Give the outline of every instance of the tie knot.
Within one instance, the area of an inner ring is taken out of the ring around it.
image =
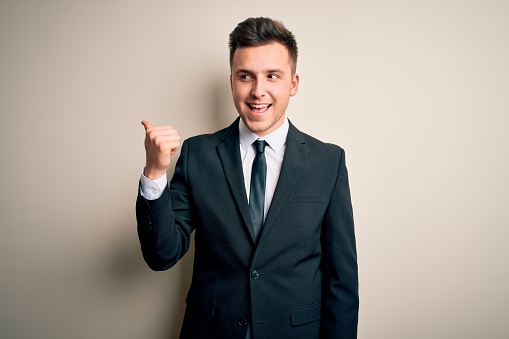
[[[255,140],[253,144],[257,152],[262,153],[264,153],[265,145],[266,147],[267,143],[265,140]]]

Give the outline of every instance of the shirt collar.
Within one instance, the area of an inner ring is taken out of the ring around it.
[[[265,140],[275,153],[278,153],[285,144],[289,128],[289,123],[287,118],[285,116],[283,123],[279,128],[263,137],[258,136],[258,135],[250,130],[245,124],[242,119],[239,119],[239,138],[243,149],[247,149],[254,141],[258,139]]]

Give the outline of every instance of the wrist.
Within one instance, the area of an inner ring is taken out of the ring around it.
[[[147,178],[151,180],[155,180],[160,178],[164,175],[166,174],[166,170],[160,170],[148,167],[145,167],[143,173],[143,175]]]

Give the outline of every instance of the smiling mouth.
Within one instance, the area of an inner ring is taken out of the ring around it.
[[[270,104],[248,104],[248,106],[252,112],[261,113],[263,113],[267,111],[272,105]]]

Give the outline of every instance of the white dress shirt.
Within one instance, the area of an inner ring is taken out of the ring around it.
[[[285,118],[284,122],[278,129],[271,133],[266,135],[262,138],[247,128],[241,118],[239,124],[240,152],[244,177],[245,188],[248,200],[249,202],[252,165],[253,161],[256,155],[256,150],[252,145],[254,141],[260,139],[266,141],[268,145],[265,149],[265,154],[267,166],[267,170],[265,194],[264,213],[264,220],[267,215],[278,181],[286,148],[286,142],[289,126],[289,121]]]
[[[267,167],[266,188],[265,193],[264,216],[265,218],[269,208],[276,188],[279,177],[286,148],[286,140],[289,128],[289,123],[286,116],[283,123],[278,129],[262,138],[255,133],[248,129],[241,118],[239,124],[240,153],[244,176],[245,190],[249,201],[252,164],[256,154],[255,148],[251,145],[254,141],[260,139],[266,141],[268,145],[265,149]],[[159,198],[168,183],[166,174],[155,180],[151,180],[145,177],[142,170],[140,185],[140,193],[146,200],[154,200]]]

